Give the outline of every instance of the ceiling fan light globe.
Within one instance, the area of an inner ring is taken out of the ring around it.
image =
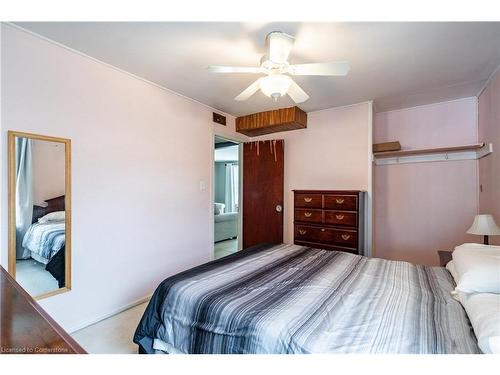
[[[292,82],[291,78],[289,76],[276,74],[278,75],[270,75],[262,78],[260,82],[260,88],[263,93],[267,96],[276,100],[287,93],[289,89]]]

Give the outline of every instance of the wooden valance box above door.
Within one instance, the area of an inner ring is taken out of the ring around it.
[[[296,106],[292,107],[274,110],[256,113],[236,118],[236,131],[249,136],[257,136],[277,132],[307,128],[307,113]]]
[[[364,251],[365,191],[319,190],[294,190],[294,243],[323,249],[343,251],[361,255],[364,255]]]

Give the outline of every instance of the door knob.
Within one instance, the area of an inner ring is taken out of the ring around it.
[[[282,212],[283,209],[281,205],[278,204],[277,206],[276,204],[276,208],[275,208],[277,212]]]

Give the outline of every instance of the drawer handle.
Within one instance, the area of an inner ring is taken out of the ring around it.
[[[345,215],[338,215],[337,213],[336,218],[339,220],[343,220],[344,216]]]
[[[344,199],[342,198],[336,198],[336,203],[338,204],[342,204],[344,203]]]
[[[304,216],[307,217],[311,217],[312,215],[312,213],[310,212],[304,212]]]
[[[305,230],[299,230],[299,234],[302,235],[304,235],[308,232]]]
[[[305,202],[310,203],[312,200],[313,199],[309,197],[305,197],[304,200]]]
[[[325,232],[325,229],[323,228],[321,228],[321,232]]]
[[[342,234],[341,236],[343,240],[347,241],[348,240],[351,238],[351,235],[347,234]]]

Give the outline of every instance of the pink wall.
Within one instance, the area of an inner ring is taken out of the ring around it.
[[[477,142],[476,109],[476,98],[466,98],[453,101],[379,113],[375,114],[374,135],[374,143],[396,140],[400,141],[403,149],[417,149],[471,144]]]
[[[43,204],[45,200],[65,194],[65,148],[63,143],[52,142],[37,140],[33,140],[32,145],[33,173],[33,202],[38,205]]]
[[[1,172],[0,259],[3,266],[7,265],[7,129],[68,138],[72,139],[72,291],[42,300],[41,304],[63,327],[70,331],[115,312],[151,294],[161,280],[173,274],[210,260],[213,255],[213,226],[211,176],[213,165],[213,132],[243,141],[249,138],[234,133],[234,118],[228,115],[228,127],[212,123],[213,109],[12,27],[4,24],[0,26],[1,38]],[[200,182],[205,182],[206,190],[200,189]]]
[[[282,132],[254,138],[251,140],[264,139],[284,139],[285,151],[285,194],[284,211],[285,215],[284,232],[285,242],[293,243],[293,189],[349,189],[369,191],[371,200],[371,138],[372,124],[371,120],[372,106],[371,101],[354,105],[308,113],[308,120],[307,129]]]
[[[497,224],[500,226],[500,71],[497,72],[479,98],[479,136],[482,141],[488,142],[493,144],[493,153],[479,160],[479,180],[483,190],[480,194],[480,212],[493,214]],[[492,236],[490,239],[493,244],[500,245],[500,236]]]
[[[375,256],[383,258],[408,261],[421,264],[438,265],[437,250],[449,250],[466,241],[473,242],[479,239],[465,233],[471,224],[478,209],[478,162],[474,160],[466,160],[375,166],[374,171],[374,209],[375,217],[374,240]],[[415,149],[470,144],[477,143],[476,98],[468,98],[459,100],[375,114],[374,127],[374,143],[399,140],[403,149]]]

